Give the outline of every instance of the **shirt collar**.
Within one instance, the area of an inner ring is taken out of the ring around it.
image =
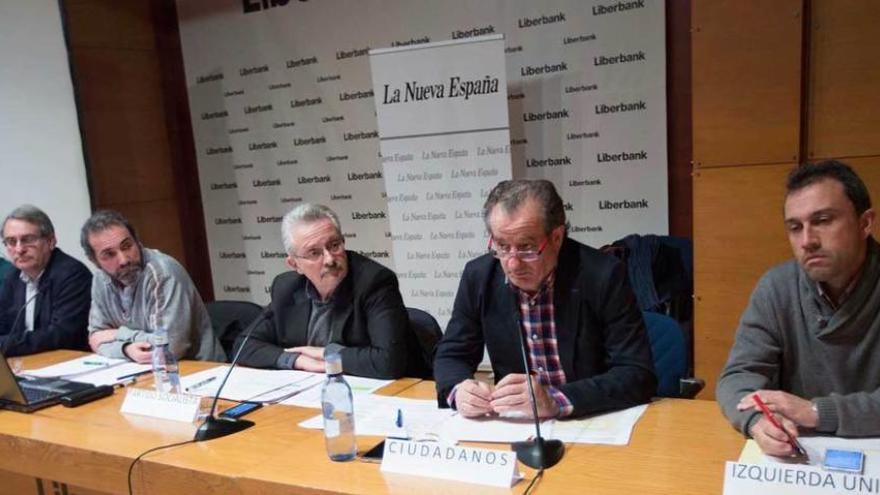
[[[44,270],[40,272],[37,276],[32,279],[22,271],[19,273],[19,277],[22,282],[26,284],[30,283],[37,284],[42,276],[45,272],[45,268]]]
[[[843,305],[855,289],[864,271],[866,263],[863,263],[862,265],[848,285],[840,295],[837,301],[834,301],[826,289],[826,284],[819,282],[816,283],[818,294],[830,305],[833,310],[836,310]]]
[[[555,282],[555,267],[547,276],[537,290],[534,295],[528,293],[528,292],[521,289],[510,282],[509,278],[505,274],[505,283],[510,287],[514,289],[521,299],[531,302],[535,301],[546,296],[547,292],[552,292]]]

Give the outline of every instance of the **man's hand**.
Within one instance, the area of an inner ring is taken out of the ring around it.
[[[133,361],[142,364],[150,363],[151,360],[152,348],[151,344],[147,342],[133,342],[135,343],[128,344],[124,346],[124,353]]]
[[[300,355],[296,360],[294,364],[294,369],[318,373],[325,372],[326,366],[323,356],[324,352],[324,347],[303,346],[285,349],[285,351],[299,353]]]
[[[527,374],[507,374],[498,384],[491,396],[491,407],[497,414],[520,414],[532,419],[533,413],[528,389]],[[547,389],[538,380],[536,376],[532,376],[531,379],[535,394],[538,416],[543,419],[557,416],[559,412],[559,407],[555,400],[551,397]]]
[[[783,457],[790,456],[794,453],[794,449],[788,440],[788,438],[784,432],[772,424],[763,414],[758,421],[753,424],[750,430],[750,434],[765,454]],[[776,418],[794,439],[797,437],[797,426],[791,421],[777,414]],[[764,396],[762,393],[762,400]]]
[[[100,345],[115,340],[115,339],[119,329],[108,329],[104,330],[93,331],[89,336],[88,340],[90,347],[93,352],[97,353]]]
[[[769,410],[790,420],[798,426],[809,428],[815,428],[818,424],[818,413],[813,410],[811,402],[789,393],[776,390],[759,390],[742,398],[736,408],[740,411],[752,409],[760,411],[753,398],[754,394],[758,394]]]
[[[490,403],[493,389],[491,385],[471,379],[466,379],[457,385],[455,391],[454,402],[457,410],[462,416],[470,418],[483,416],[494,413]]]

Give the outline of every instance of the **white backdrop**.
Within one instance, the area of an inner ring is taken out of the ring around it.
[[[0,158],[0,222],[14,208],[24,203],[34,204],[44,210],[52,219],[60,247],[69,254],[86,262],[86,258],[79,245],[79,229],[91,212],[80,134],[62,25],[57,0],[31,0],[26,2],[0,2]],[[5,248],[0,248],[6,258]]]
[[[370,49],[504,33],[512,168],[514,177],[539,177],[553,180],[565,201],[573,238],[598,247],[630,233],[668,233],[664,5],[662,0],[605,1],[549,0],[543,2],[496,0],[457,0],[291,1],[275,7],[270,2],[227,0],[180,0],[178,11],[216,297],[267,302],[270,280],[284,269],[278,222],[285,212],[303,200],[326,203],[340,214],[348,246],[394,268],[390,238],[404,234],[390,231],[368,55]],[[463,199],[461,209],[479,210],[484,198]]]

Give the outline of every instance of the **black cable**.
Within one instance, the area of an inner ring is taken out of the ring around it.
[[[143,452],[132,461],[129,467],[127,476],[128,488],[128,494],[133,495],[132,478],[133,469],[137,462],[150,453],[161,450],[191,443],[196,443],[194,439],[184,441],[155,447]]]
[[[529,495],[533,487],[537,481],[538,479],[542,478],[544,472],[544,468],[540,468],[523,493],[523,495]]]

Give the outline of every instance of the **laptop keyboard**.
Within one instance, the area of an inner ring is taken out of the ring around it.
[[[58,390],[51,390],[36,388],[26,387],[22,387],[22,392],[23,392],[28,403],[32,403],[44,400],[48,398],[53,397],[58,395]]]

